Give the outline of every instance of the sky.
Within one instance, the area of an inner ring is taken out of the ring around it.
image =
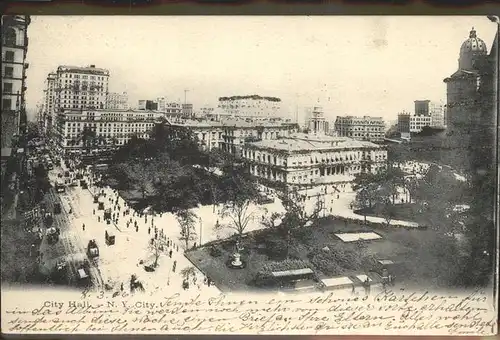
[[[380,116],[389,121],[397,119],[397,113],[403,111],[413,112],[415,99],[446,100],[446,87],[442,80],[457,70],[460,46],[468,37],[473,26],[490,51],[497,27],[484,16],[361,17],[329,16],[266,16],[210,17],[196,16],[33,16],[28,31],[30,41],[27,58],[30,65],[27,71],[27,107],[32,112],[43,97],[44,82],[48,73],[57,69],[59,65],[87,66],[92,64],[110,71],[110,92],[128,91],[131,105],[137,105],[137,99],[150,99],[164,96],[173,101],[184,100],[184,90],[188,90],[187,101],[193,103],[196,109],[205,106],[216,107],[219,96],[250,95],[275,96],[281,98],[283,114],[295,119],[297,110],[300,123],[305,108],[319,105],[323,107],[327,119],[334,120],[337,115],[357,115]]]

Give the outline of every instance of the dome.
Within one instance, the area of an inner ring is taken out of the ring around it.
[[[463,42],[460,50],[460,54],[459,65],[461,69],[472,69],[473,65],[473,57],[480,55],[487,55],[487,48],[485,42],[481,39],[477,37],[476,32],[473,27],[470,32],[469,37],[466,41]]]

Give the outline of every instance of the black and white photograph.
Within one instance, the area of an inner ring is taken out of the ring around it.
[[[191,306],[191,326],[150,320],[148,332],[192,333],[306,334],[398,332],[402,334],[492,334],[496,332],[498,239],[498,86],[500,18],[493,16],[295,16],[291,17],[211,16],[62,16],[6,15],[2,17],[1,222],[2,330],[7,333],[142,333],[145,329],[115,321],[96,321],[98,308],[123,308],[150,312],[168,301],[191,301],[192,305],[239,310],[196,309],[207,318],[194,320],[196,310]],[[441,307],[401,307],[394,316],[379,316],[397,311],[379,304],[436,302],[441,293]],[[243,309],[262,296],[271,296],[277,310]],[[49,319],[56,310],[76,318],[74,308],[85,321],[63,324]],[[302,298],[310,304],[324,301],[320,311],[298,306]],[[238,315],[216,325],[218,312]],[[339,301],[348,306],[358,306],[350,320]],[[86,298],[101,299],[90,314]],[[20,321],[23,315],[41,315],[39,321]],[[79,302],[67,302],[61,296],[75,293]],[[175,314],[158,311],[155,318],[168,318]],[[43,302],[30,304],[28,295]],[[129,298],[141,301],[125,307]]]

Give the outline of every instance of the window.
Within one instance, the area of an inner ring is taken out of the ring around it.
[[[6,93],[12,93],[13,88],[13,84],[11,83],[7,83],[7,82],[3,84],[3,92]]]
[[[5,98],[7,99],[2,99],[2,109],[5,110],[11,110],[12,108],[12,100],[9,98]]]
[[[14,61],[15,52],[13,51],[6,51],[5,54],[5,61],[12,62]]]
[[[12,78],[13,76],[13,67],[5,67],[4,70],[4,77],[8,77]]]
[[[13,28],[7,27],[9,28],[5,28],[3,34],[3,41],[4,45],[11,46],[16,45],[17,36],[16,32]]]

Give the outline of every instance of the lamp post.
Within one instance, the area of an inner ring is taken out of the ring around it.
[[[199,246],[201,247],[202,243],[202,226],[203,226],[201,217],[199,217],[200,232],[199,230],[200,235],[199,238],[200,236],[199,242],[200,242]]]

